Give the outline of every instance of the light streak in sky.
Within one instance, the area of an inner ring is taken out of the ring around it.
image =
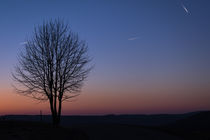
[[[183,9],[184,9],[187,14],[189,14],[189,11],[184,4],[181,4]]]

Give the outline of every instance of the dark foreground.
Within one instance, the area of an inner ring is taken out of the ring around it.
[[[82,131],[74,129],[66,128],[53,128],[52,125],[43,123],[32,122],[16,121],[0,121],[0,139],[3,140],[49,140],[68,140],[66,139],[75,140],[87,140],[88,138],[88,136]]]
[[[35,140],[47,140],[45,139],[59,140],[118,140],[116,139],[123,140],[210,140],[210,112],[206,111],[207,112],[201,112],[179,115],[139,115],[103,116],[92,116],[80,117],[82,116],[67,117],[63,119],[62,127],[58,128],[53,128],[52,125],[46,122],[30,121],[26,119],[28,121],[18,120],[0,120],[0,139],[5,140],[11,139],[12,140],[28,140],[26,139]],[[87,123],[84,123],[86,119]],[[17,118],[21,116],[16,117]]]

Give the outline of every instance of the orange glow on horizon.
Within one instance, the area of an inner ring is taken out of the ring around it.
[[[127,90],[122,90],[118,88],[110,88],[98,86],[98,88],[85,88],[79,97],[73,99],[72,101],[63,103],[62,114],[65,115],[76,115],[113,114],[140,114],[171,113],[181,113],[194,111],[201,110],[206,110],[210,109],[210,105],[209,101],[210,97],[208,88],[186,87],[172,87],[168,86],[165,88],[160,86],[151,88],[145,87],[139,87],[139,89],[133,89],[128,86]],[[39,111],[42,110],[43,114],[50,114],[49,103],[47,102],[40,102],[31,98],[25,97],[17,94],[13,91],[11,87],[0,88],[0,115],[13,114],[39,114]]]

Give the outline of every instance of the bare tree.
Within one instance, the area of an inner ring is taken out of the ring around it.
[[[61,111],[62,107],[62,102],[71,98],[78,96],[84,81],[88,74],[91,69],[88,65],[88,63],[90,60],[87,54],[87,44],[83,41],[79,40],[78,35],[72,32],[67,24],[60,20],[56,20],[52,21],[46,22],[41,26],[37,26],[34,30],[33,36],[26,43],[23,50],[19,54],[18,58],[19,64],[15,67],[15,71],[12,75],[13,79],[18,83],[14,86],[18,93],[27,96],[43,101],[49,101],[54,126],[58,126],[60,122]]]

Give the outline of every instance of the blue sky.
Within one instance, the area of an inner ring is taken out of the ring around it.
[[[34,1],[22,0],[5,0],[0,2],[0,25],[1,29],[0,34],[0,63],[1,67],[0,78],[1,86],[10,88],[11,81],[10,76],[14,66],[17,62],[16,57],[18,53],[23,47],[22,43],[32,35],[34,27],[43,23],[44,20],[61,18],[68,22],[72,30],[78,33],[80,38],[86,41],[89,47],[89,55],[93,58],[92,62],[95,66],[85,86],[90,92],[96,92],[93,88],[96,88],[98,93],[92,94],[89,96],[104,96],[102,92],[108,89],[106,99],[112,98],[111,94],[116,94],[116,99],[121,96],[122,92],[126,96],[131,96],[142,99],[148,93],[157,91],[157,95],[163,96],[167,96],[178,90],[177,96],[182,96],[188,100],[193,96],[192,103],[196,106],[197,101],[193,98],[199,98],[199,103],[203,103],[200,108],[192,108],[188,107],[186,111],[196,109],[210,109],[210,104],[203,100],[210,97],[209,93],[210,75],[210,14],[210,0],[125,0],[113,1],[109,0],[105,1],[86,1],[80,0],[76,1],[52,0],[38,0]],[[170,96],[164,100],[172,100]],[[196,92],[190,93],[196,87]],[[166,91],[167,87],[171,89]],[[134,106],[134,114],[136,110]],[[133,110],[131,105],[130,110]]]

